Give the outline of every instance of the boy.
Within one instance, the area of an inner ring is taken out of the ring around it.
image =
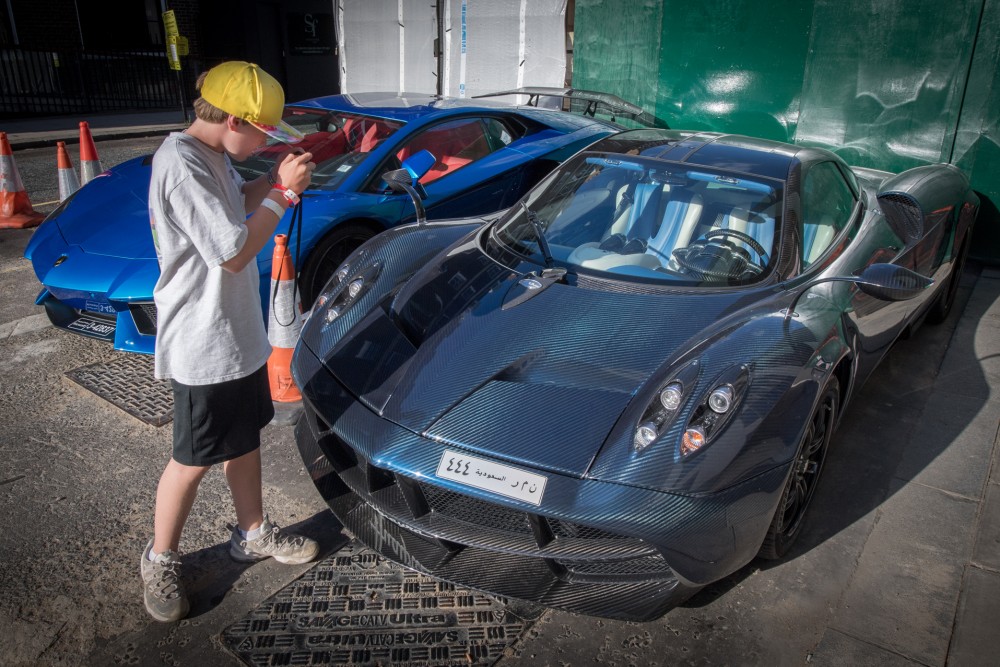
[[[230,555],[238,561],[252,561],[273,556],[278,562],[297,564],[311,561],[319,553],[316,541],[282,532],[262,511],[260,431],[274,416],[265,364],[271,351],[262,317],[256,256],[272,236],[283,213],[308,186],[313,168],[310,153],[289,154],[267,174],[247,183],[234,171],[230,160],[243,161],[265,144],[268,135],[286,143],[301,140],[302,134],[281,121],[285,94],[277,81],[253,63],[234,61],[220,64],[198,78],[201,97],[194,102],[196,119],[184,133],[171,133],[154,155],[149,197],[150,218],[161,274],[154,290],[158,321],[155,355],[155,377],[172,381],[174,397],[173,454],[158,483],[153,536],[143,552],[141,563],[145,608],[154,619],[166,622],[182,619],[190,609],[180,576],[179,540],[202,479],[212,465],[222,463],[238,518],[230,539]]]

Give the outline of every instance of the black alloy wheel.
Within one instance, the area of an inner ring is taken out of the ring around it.
[[[345,223],[336,226],[330,233],[319,242],[310,254],[300,275],[299,284],[302,306],[307,309],[311,307],[316,298],[337,269],[351,253],[366,241],[375,236],[376,231],[370,227],[356,223]]]
[[[839,404],[839,382],[834,375],[826,384],[819,401],[811,415],[773,518],[758,555],[766,559],[777,559],[785,555],[800,534],[804,524],[804,518],[817,487],[829,447],[837,416]]]

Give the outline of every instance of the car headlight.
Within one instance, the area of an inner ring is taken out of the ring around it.
[[[345,263],[335,272],[333,277],[316,300],[312,309],[312,317],[317,317],[324,326],[331,324],[343,315],[345,311],[358,301],[374,282],[381,268],[380,264],[376,263],[363,266],[353,272],[351,266]]]
[[[695,387],[699,373],[698,361],[694,360],[679,370],[657,391],[655,399],[650,402],[637,424],[633,439],[633,450],[638,453],[643,451],[657,441],[678,414]]]
[[[722,372],[703,394],[694,408],[677,444],[676,459],[681,460],[701,450],[714,441],[737,412],[750,381],[751,368],[747,365],[735,365]],[[685,406],[689,404],[700,374],[699,361],[694,359],[671,377],[659,390],[636,424],[632,442],[635,453],[641,453],[660,439]]]
[[[705,395],[693,412],[681,439],[678,453],[681,460],[703,449],[714,441],[738,411],[750,382],[751,366],[742,364],[728,368],[710,385],[711,389]]]

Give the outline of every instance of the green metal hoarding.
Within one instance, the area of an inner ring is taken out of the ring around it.
[[[972,252],[977,259],[1000,264],[1000,54],[1000,0],[957,0],[953,4],[922,0],[709,0],[695,3],[675,0],[575,0],[574,87],[608,91],[642,106],[675,128],[724,131],[831,148],[853,165],[898,172],[925,163],[950,162],[964,169],[983,201]]]

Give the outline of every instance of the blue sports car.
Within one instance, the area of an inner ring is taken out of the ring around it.
[[[291,365],[307,409],[296,430],[298,447],[315,483],[341,522],[359,539],[394,561],[469,587],[588,614],[634,620],[655,618],[700,588],[737,570],[755,557],[781,558],[800,535],[842,412],[895,341],[925,321],[941,322],[952,306],[980,201],[962,171],[951,165],[927,165],[896,174],[850,167],[830,151],[739,136],[636,129],[602,139],[562,165],[504,214],[488,224],[474,219],[401,226],[368,242],[346,260],[311,310]]]
[[[621,129],[621,125],[597,117],[597,111],[617,118],[640,117],[642,110],[611,96],[569,89],[528,89],[497,94],[529,93],[529,104],[521,106],[491,101],[447,99],[428,96],[367,93],[322,97],[287,106],[284,119],[307,135],[300,146],[313,153],[317,167],[294,229],[290,212],[277,231],[289,233],[303,304],[309,305],[340,263],[363,242],[382,231],[414,218],[414,207],[409,196],[390,191],[380,175],[405,165],[417,177],[429,218],[436,219],[486,215],[508,207],[560,163],[596,139]],[[152,354],[156,329],[156,313],[151,294],[159,273],[148,221],[147,200],[151,155],[127,161],[106,172],[65,200],[35,232],[25,252],[44,288],[37,299],[57,327],[113,342],[116,349]],[[235,167],[247,181],[262,174],[285,149],[275,144]],[[587,104],[581,115],[538,107],[539,95],[569,98],[575,104]],[[272,243],[258,255],[262,302],[267,313]]]

